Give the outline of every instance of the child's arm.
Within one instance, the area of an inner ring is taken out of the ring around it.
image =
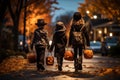
[[[56,42],[55,37],[56,35],[54,33],[52,43],[49,49],[50,52],[52,52]]]

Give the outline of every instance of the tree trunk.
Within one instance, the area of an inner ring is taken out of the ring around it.
[[[14,37],[13,36],[14,42],[14,50],[17,51],[18,49],[18,34],[19,36],[18,31],[19,19],[17,18],[13,21],[14,23],[13,31]]]
[[[8,0],[0,0],[0,50],[2,47],[1,46],[2,44],[1,39],[1,35],[2,25],[5,14],[6,10],[7,10]]]

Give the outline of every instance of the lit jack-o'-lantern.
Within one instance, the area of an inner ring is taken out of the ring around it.
[[[89,59],[93,58],[93,51],[91,49],[87,49],[83,51],[84,54],[84,58]]]
[[[49,65],[53,65],[54,63],[54,57],[53,56],[50,56],[46,57],[46,64]]]
[[[73,52],[70,50],[66,50],[64,56],[65,61],[66,60],[73,61]]]
[[[28,53],[30,54],[27,54],[27,58],[30,63],[35,63],[36,61],[36,54],[32,53]]]

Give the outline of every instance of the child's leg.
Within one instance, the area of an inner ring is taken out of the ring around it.
[[[61,71],[62,71],[63,58],[64,57],[58,56],[57,58],[58,70]]]

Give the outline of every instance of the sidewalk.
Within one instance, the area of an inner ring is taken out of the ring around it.
[[[64,60],[63,67],[63,71],[61,72],[57,71],[56,60],[55,61],[54,65],[52,66],[44,66],[46,67],[46,71],[42,72],[37,72],[36,69],[35,65],[36,63],[29,64],[28,63],[24,69],[18,72],[11,72],[11,73],[0,76],[0,80],[67,80],[65,79],[70,80],[120,80],[120,59],[116,59],[108,57],[103,57],[99,55],[95,55],[93,59],[84,59],[83,57],[83,70],[78,72],[79,73],[75,73],[74,70],[73,61],[68,61]]]

